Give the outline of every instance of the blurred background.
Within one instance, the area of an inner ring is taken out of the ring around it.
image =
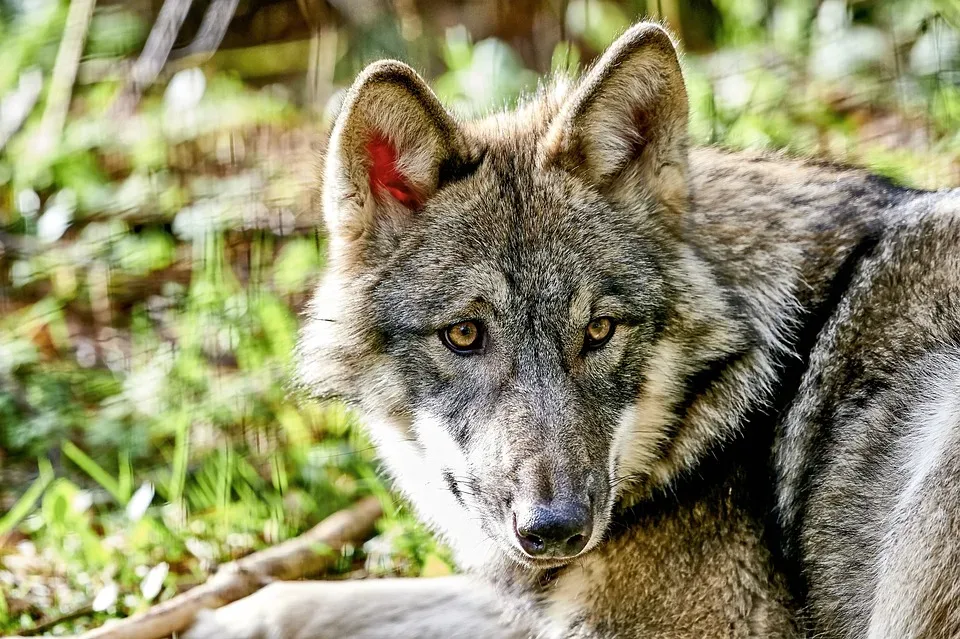
[[[681,38],[691,101],[693,135],[699,143],[787,150],[866,166],[905,185],[933,188],[960,185],[960,5],[954,0],[492,0],[69,0],[0,0],[0,633],[68,634],[142,609],[204,580],[219,564],[297,534],[366,493],[380,495],[387,510],[377,539],[342,553],[337,572],[345,576],[443,574],[452,570],[447,554],[420,529],[377,477],[372,451],[343,407],[314,405],[288,395],[289,366],[301,308],[324,262],[324,241],[313,187],[333,105],[362,65],[379,57],[402,58],[421,70],[450,107],[468,116],[508,106],[550,72],[572,72],[590,61],[624,28],[643,16],[665,21]]]

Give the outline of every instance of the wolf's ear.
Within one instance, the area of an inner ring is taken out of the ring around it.
[[[687,177],[687,135],[688,101],[677,54],[670,36],[658,24],[642,23],[631,28],[612,45],[569,97],[552,123],[544,142],[543,152],[546,163],[554,163],[581,174],[604,190],[623,197],[635,197],[638,188],[653,196],[673,210],[682,210],[688,196]]]
[[[393,61],[380,61],[367,66],[349,90],[333,129],[325,166],[323,199],[326,223],[333,241],[352,243],[363,238],[372,240],[388,238],[404,228],[438,187],[445,173],[454,172],[466,161],[467,151],[463,135],[459,127],[418,74],[405,64]]]

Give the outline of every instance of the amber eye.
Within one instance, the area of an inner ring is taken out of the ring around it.
[[[474,354],[482,351],[485,340],[484,326],[478,321],[469,320],[455,324],[440,331],[440,337],[445,346],[457,354],[464,355]]]
[[[600,317],[592,320],[586,327],[584,345],[585,349],[596,349],[607,343],[614,334],[615,326],[614,320],[608,317]]]

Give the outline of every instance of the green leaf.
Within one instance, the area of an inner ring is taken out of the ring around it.
[[[61,450],[69,459],[116,499],[120,504],[125,506],[130,497],[130,493],[124,493],[118,480],[114,478],[90,457],[68,439],[61,446]]]
[[[12,530],[33,508],[55,476],[50,462],[44,458],[38,458],[39,476],[30,486],[7,513],[0,520],[0,537]]]

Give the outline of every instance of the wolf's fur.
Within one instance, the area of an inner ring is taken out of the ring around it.
[[[360,412],[391,476],[419,513],[452,547],[460,564],[493,585],[518,637],[770,637],[775,636],[960,637],[960,342],[960,195],[911,192],[852,169],[769,156],[687,148],[685,90],[672,41],[655,25],[641,24],[627,32],[575,87],[545,91],[517,111],[463,124],[454,121],[412,69],[394,61],[374,64],[355,82],[334,128],[325,172],[324,201],[332,264],[309,309],[300,348],[304,384],[318,396],[342,398]],[[505,636],[496,611],[470,587],[437,584],[402,621],[387,596],[390,615],[364,609],[362,636],[432,636],[445,609],[450,623],[438,636]],[[300,584],[256,595],[284,624],[250,621],[224,628],[240,609],[231,606],[204,619],[191,637],[340,636],[357,620],[313,611],[332,586]],[[528,503],[561,500],[590,504],[594,523],[586,549],[574,560],[539,560],[526,555],[515,539],[510,513]],[[464,319],[485,322],[490,342],[482,355],[459,357],[443,346],[437,332]],[[619,321],[610,343],[595,351],[584,350],[584,326],[601,315]],[[379,586],[385,592],[405,592],[400,580]]]

